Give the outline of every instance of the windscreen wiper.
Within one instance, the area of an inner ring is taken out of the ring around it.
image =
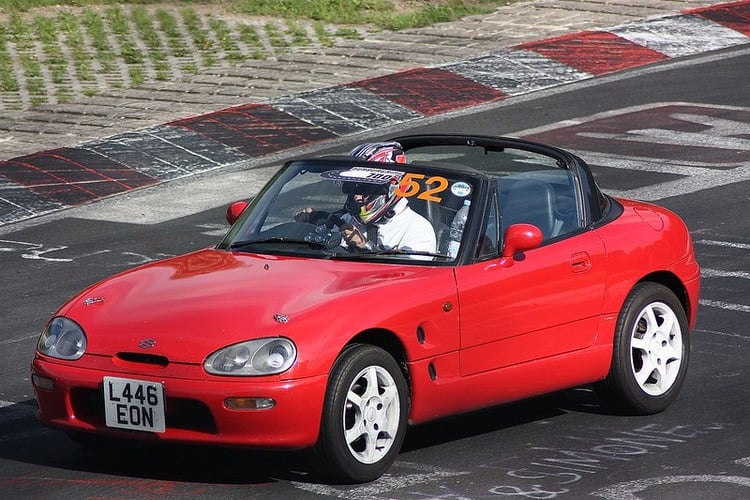
[[[451,257],[443,254],[431,252],[396,248],[390,249],[376,249],[369,253],[376,255],[396,255],[417,256],[421,256],[437,258],[441,258],[450,259]]]
[[[385,249],[363,250],[357,251],[353,253],[338,253],[332,257],[334,258],[341,259],[347,259],[366,258],[397,255],[397,256],[420,257],[428,257],[434,259],[452,259],[452,257],[442,254],[431,252],[411,250],[393,248],[395,249]],[[421,260],[416,258],[413,260]]]
[[[328,247],[325,242],[316,241],[305,239],[278,237],[273,237],[269,238],[239,241],[232,243],[229,247],[230,251],[254,245],[277,244],[301,244],[310,246],[312,248],[319,248],[324,249]]]

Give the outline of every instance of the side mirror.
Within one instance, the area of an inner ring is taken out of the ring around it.
[[[543,239],[543,234],[539,228],[530,224],[521,223],[514,224],[507,228],[504,234],[504,243],[500,261],[500,265],[504,267],[509,267],[513,265],[514,261],[514,255],[519,252],[527,251],[536,248],[540,246]]]
[[[226,215],[226,219],[229,224],[233,225],[247,207],[249,203],[245,201],[238,201],[233,203],[227,208]]]

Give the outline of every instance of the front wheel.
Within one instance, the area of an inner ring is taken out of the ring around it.
[[[404,375],[393,357],[378,347],[367,345],[355,345],[346,349],[335,363],[330,376],[322,417],[320,436],[315,450],[321,461],[317,464],[321,472],[332,479],[344,482],[367,482],[377,479],[390,467],[399,452],[407,428],[408,388]]]
[[[649,414],[660,412],[669,406],[676,398],[684,381],[690,354],[690,341],[686,316],[683,306],[671,290],[659,284],[650,282],[637,285],[628,296],[619,315],[614,340],[612,364],[609,375],[598,387],[600,395],[613,406],[628,413]]]

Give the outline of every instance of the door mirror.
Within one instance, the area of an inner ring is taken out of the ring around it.
[[[514,261],[514,255],[520,252],[527,251],[539,247],[543,239],[542,231],[534,225],[522,223],[518,223],[508,227],[504,234],[504,242],[500,261],[500,265],[504,267],[509,267],[513,265]]]
[[[238,201],[233,203],[227,208],[226,215],[226,219],[229,224],[233,225],[235,221],[239,218],[242,213],[247,207],[249,203],[245,201]]]

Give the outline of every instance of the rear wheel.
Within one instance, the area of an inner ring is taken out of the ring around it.
[[[404,375],[395,360],[385,351],[377,347],[368,345],[354,345],[345,350],[334,365],[330,376],[322,418],[320,435],[316,450],[318,456],[321,460],[317,465],[321,472],[332,479],[344,482],[365,482],[377,479],[390,467],[399,452],[407,428],[408,389]]]
[[[613,357],[609,375],[598,387],[600,395],[612,406],[627,413],[648,414],[662,411],[676,399],[685,378],[690,354],[690,342],[685,311],[673,292],[660,284],[648,282],[637,285],[628,296],[619,315],[615,333]]]

